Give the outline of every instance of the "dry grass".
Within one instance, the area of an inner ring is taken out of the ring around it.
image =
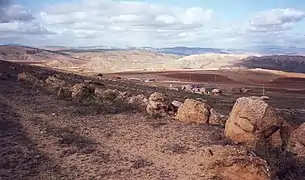
[[[10,74],[9,79],[1,80],[0,93],[0,140],[0,156],[2,160],[0,164],[0,178],[5,179],[126,179],[126,176],[130,179],[200,179],[204,177],[204,165],[208,163],[210,154],[207,150],[214,145],[229,145],[233,144],[224,137],[223,128],[209,125],[185,124],[170,118],[160,118],[148,117],[123,101],[102,101],[93,97],[80,102],[76,102],[57,98],[54,92],[39,86],[34,86],[30,84],[16,81],[17,75],[21,70],[38,75],[40,79],[45,79],[50,75],[58,74],[70,84],[79,83],[88,78],[72,74],[62,73],[42,68],[24,66],[3,62],[0,67],[0,71]],[[133,93],[148,95],[155,91],[163,92],[173,99],[182,100],[187,97],[192,98],[205,98],[222,113],[231,109],[236,97],[221,96],[217,97],[209,97],[178,91],[170,91],[166,89],[157,87],[150,87],[124,80],[114,82],[106,79],[101,80],[104,89],[116,89]],[[273,170],[279,170],[278,175],[285,179],[298,179],[304,172],[304,168],[289,165],[290,155],[281,151],[257,149],[257,153],[268,160]],[[281,99],[273,98],[270,103],[276,106],[286,106],[297,107],[301,105],[290,103],[298,98],[301,103],[303,95],[288,97],[278,94]],[[298,160],[297,164],[303,162]]]

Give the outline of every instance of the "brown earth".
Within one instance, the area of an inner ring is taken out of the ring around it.
[[[230,70],[212,71],[207,71],[203,70],[197,71],[191,70],[189,71],[183,71],[149,72],[145,73],[141,72],[129,72],[110,74],[106,74],[107,77],[111,77],[136,78],[144,80],[148,78],[152,78],[156,79],[156,82],[146,83],[145,84],[151,86],[164,87],[168,89],[170,84],[174,87],[181,89],[181,85],[192,84],[200,84],[207,87],[216,87],[222,89],[225,93],[225,95],[221,97],[205,96],[204,98],[213,102],[218,109],[217,110],[225,114],[229,113],[236,99],[242,96],[259,96],[266,95],[270,97],[269,103],[276,108],[287,109],[305,109],[305,79],[303,74],[299,74],[301,77],[293,77],[297,75],[293,73],[291,78],[289,73],[279,74],[268,72],[260,72],[244,70],[238,70],[234,71]],[[246,87],[252,90],[251,91],[243,94],[239,93],[232,93],[232,88],[241,88]],[[137,83],[143,84],[139,82]]]
[[[16,81],[17,72],[24,71],[34,73],[40,78],[44,78],[54,72],[48,70],[16,65],[11,63],[1,62],[0,71],[4,74],[9,74],[8,78],[1,80],[0,93],[0,104],[1,108],[0,119],[0,143],[0,179],[196,179],[204,177],[202,164],[205,164],[205,149],[212,145],[218,145],[227,143],[223,136],[223,129],[210,126],[186,125],[170,119],[152,119],[140,113],[130,111],[119,107],[101,107],[57,99],[55,94],[35,86]],[[79,82],[82,78],[66,73],[65,80],[72,82]],[[112,87],[116,84],[108,84]]]
[[[16,81],[18,72],[28,72],[33,74],[39,79],[45,79],[51,75],[57,74],[69,83],[79,83],[89,79],[96,80],[96,78],[55,71],[40,67],[35,67],[0,61],[0,72],[4,78],[0,78],[0,171],[0,179],[206,179],[205,164],[209,164],[210,154],[216,154],[222,148],[215,148],[219,145],[232,144],[224,138],[223,127],[209,125],[187,124],[168,118],[152,118],[142,113],[119,104],[110,105],[104,104],[80,103],[58,99],[56,94],[40,87]],[[99,81],[103,89],[116,89],[129,92],[135,95],[143,93],[147,97],[155,91],[165,93],[172,100],[182,101],[186,98],[202,98],[207,100],[213,108],[224,115],[228,115],[238,95],[228,95],[216,97],[189,93],[181,91],[172,91],[162,87],[154,87],[138,82],[132,82],[124,79],[117,79],[113,80],[106,78]],[[270,90],[267,95],[272,98],[267,102],[278,108],[304,109],[305,94],[275,92]],[[255,89],[249,95],[257,94],[260,89]]]

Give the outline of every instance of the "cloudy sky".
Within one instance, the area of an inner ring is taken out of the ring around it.
[[[305,5],[304,0],[43,0],[0,0],[0,44],[15,43],[36,46],[50,45],[71,46],[93,46],[100,45],[121,47],[132,46],[150,46],[154,47],[183,46],[221,48],[243,48],[264,46],[305,47]]]

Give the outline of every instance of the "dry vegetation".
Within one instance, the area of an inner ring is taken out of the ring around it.
[[[165,61],[172,67],[171,61],[176,61],[187,67],[196,67],[199,63],[201,68],[207,59],[200,56],[199,60],[190,57],[178,60],[177,56],[153,53],[145,51],[115,51],[88,53],[61,53],[30,48],[14,48],[14,53],[2,46],[0,57],[12,60],[18,56],[23,63],[0,61],[0,179],[209,179],[237,180],[246,179],[258,179],[301,180],[305,175],[304,160],[305,148],[303,140],[305,126],[300,124],[305,123],[305,80],[301,75],[274,71],[221,70],[142,72],[130,72],[109,74],[79,75],[64,71],[56,71],[50,67],[68,70],[75,68],[83,68],[85,74],[89,71],[117,71],[141,69],[148,67],[159,69],[166,68]],[[252,135],[258,135],[259,139],[254,148],[239,142],[239,136],[225,134],[224,124],[229,125],[228,120],[233,121],[239,118],[244,119],[253,130]],[[198,94],[182,91],[180,86],[190,82],[220,88],[224,93],[218,96]],[[243,117],[232,118],[233,105],[240,96],[262,96],[262,84],[268,99],[263,104],[268,110],[261,112],[256,112],[263,100],[248,100],[239,106],[236,112],[244,112]],[[218,63],[222,66],[227,66],[236,57],[232,55],[221,56],[213,55],[214,60],[203,67]],[[128,78],[146,79],[151,77],[157,81],[146,83]],[[173,100],[184,102],[180,107],[173,107],[171,103]],[[247,92],[234,92],[236,88],[251,89]],[[272,146],[280,140],[284,140],[280,146]],[[179,90],[169,90],[170,84]],[[264,118],[250,119],[260,115]],[[25,64],[35,64],[41,66],[31,66]],[[121,61],[127,62],[124,66]],[[289,133],[289,144],[287,137]]]
[[[223,126],[202,124],[189,124],[175,120],[171,117],[164,117],[148,116],[142,109],[138,109],[121,100],[101,101],[95,98],[88,98],[79,102],[71,100],[58,98],[55,90],[43,84],[45,80],[52,76],[59,78],[70,84],[89,82],[95,87],[103,90],[110,89],[115,89],[135,95],[143,94],[147,97],[156,91],[166,94],[170,100],[178,100],[182,101],[186,98],[205,99],[211,106],[224,115],[228,115],[238,95],[216,97],[200,95],[181,91],[173,91],[160,87],[153,87],[122,79],[111,79],[106,77],[99,80],[95,77],[88,77],[67,73],[56,72],[45,68],[35,67],[1,61],[0,68],[1,75],[0,100],[1,111],[0,116],[1,150],[0,179],[216,179],[222,177],[214,174],[221,173],[223,177],[248,174],[239,170],[231,163],[244,165],[247,171],[255,173],[255,169],[244,162],[258,163],[261,177],[265,177],[269,172],[264,172],[265,162],[251,155],[251,151],[244,151],[242,146],[233,145],[224,135]],[[304,176],[304,169],[290,165],[292,154],[284,154],[282,150],[265,148],[256,149],[255,153],[267,160],[273,174],[281,179],[299,179]],[[296,109],[304,108],[304,94],[285,94],[270,90],[268,95],[272,98],[267,102],[274,107]],[[21,80],[20,72],[33,75],[27,82],[17,81],[17,74]],[[303,122],[302,115],[294,114],[294,121]],[[221,172],[228,167],[234,168],[229,171]],[[256,94],[255,88],[251,93]]]
[[[128,71],[155,71],[172,70],[195,69],[199,70],[206,69],[253,69],[257,68],[268,69],[292,72],[303,72],[305,62],[305,58],[302,56],[263,56],[255,54],[212,54],[214,53],[193,55],[183,57],[171,54],[159,53],[153,51],[141,50],[108,50],[104,49],[87,50],[67,49],[59,50],[57,49],[51,50],[20,46],[0,46],[0,59],[4,60],[19,61],[27,62],[28,63],[72,71],[92,72],[101,73],[110,73]]]

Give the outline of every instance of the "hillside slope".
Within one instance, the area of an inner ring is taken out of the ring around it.
[[[305,73],[305,56],[276,55],[266,56],[262,56],[254,54],[234,54],[212,53],[192,55],[183,57],[176,55],[156,52],[148,50],[141,50],[137,49],[133,50],[91,50],[77,51],[75,52],[71,50],[62,51],[41,49],[23,46],[11,46],[0,46],[0,59],[5,60],[22,62],[67,70],[79,70],[86,72],[110,73],[128,71],[154,71],[171,70],[194,69],[201,69],[205,70],[210,69],[237,69],[241,68],[246,69],[258,69],[256,68],[275,70],[290,72]]]
[[[240,62],[238,61],[234,63],[234,66],[242,66],[246,68],[252,69],[257,68],[275,70],[285,71],[290,72],[305,73],[305,56],[298,56],[278,55],[274,55],[270,56],[265,56],[257,57],[253,56],[243,59]]]
[[[49,50],[29,47],[23,46],[0,46],[0,59],[2,60],[22,62],[32,64],[40,65],[50,67],[54,67],[69,70],[76,68],[82,68],[86,71],[101,72],[105,73],[108,72],[114,72],[130,70],[160,70],[168,67],[164,66],[165,62],[170,62],[181,57],[179,56],[143,50],[116,50],[94,51],[77,52],[69,51],[61,52],[63,51]]]
[[[244,54],[216,54],[210,53],[212,54],[202,54],[187,56],[182,58],[175,61],[170,62],[166,65],[169,67],[179,69],[213,69],[226,68],[231,67],[234,63],[239,61],[244,58],[248,57],[248,55]]]
[[[168,63],[167,67],[171,68],[182,69],[226,69],[226,68],[233,69],[263,69],[276,70],[288,72],[305,73],[305,56],[276,55],[266,56],[250,56],[250,54],[201,54],[195,55],[187,56],[177,60]]]
[[[153,71],[158,70],[167,69],[166,62],[170,62],[175,60],[179,58],[179,56],[168,54],[158,53],[150,51],[140,50],[130,50],[126,51],[110,51],[91,53],[79,53],[75,54],[75,57],[80,58],[85,60],[84,64],[80,65],[85,69],[89,69],[94,72],[116,72],[132,70],[146,70]]]

